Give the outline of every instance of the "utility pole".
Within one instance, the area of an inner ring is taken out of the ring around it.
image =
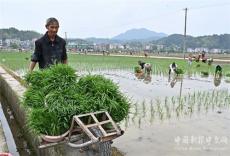
[[[184,34],[184,41],[183,52],[184,60],[185,58],[186,44],[186,35],[187,21],[187,10],[189,9],[185,8],[184,11],[185,9],[185,21]]]

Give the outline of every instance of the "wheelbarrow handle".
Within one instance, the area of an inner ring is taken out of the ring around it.
[[[71,147],[79,149],[90,145],[96,143],[100,141],[100,139],[98,138],[95,140],[90,140],[86,142],[79,144],[77,144],[69,142],[67,144]]]

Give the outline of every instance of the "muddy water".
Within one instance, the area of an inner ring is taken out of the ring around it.
[[[202,156],[206,155],[213,156],[221,155],[222,156],[228,156],[230,151],[230,112],[227,105],[224,104],[223,108],[211,109],[205,113],[201,112],[195,112],[192,116],[183,115],[179,118],[173,117],[169,119],[161,120],[157,119],[151,117],[151,107],[149,101],[159,98],[184,95],[199,91],[219,91],[224,90],[228,92],[230,88],[230,84],[226,83],[223,78],[219,84],[215,82],[213,77],[204,77],[193,75],[189,77],[185,76],[183,80],[170,80],[166,77],[162,75],[152,75],[152,82],[146,83],[142,80],[137,79],[132,72],[126,71],[101,71],[99,72],[92,72],[92,74],[100,74],[111,79],[118,84],[120,88],[128,97],[132,98],[133,102],[137,101],[136,111],[132,112],[127,120],[121,123],[121,127],[125,130],[125,134],[121,137],[114,140],[113,146],[115,146],[127,156],[155,156]],[[171,85],[172,81],[174,81],[176,85]],[[212,98],[210,93],[206,97]]]

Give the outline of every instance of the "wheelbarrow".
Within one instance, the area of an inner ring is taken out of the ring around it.
[[[105,149],[102,148],[107,148],[106,150],[111,150],[111,144],[112,140],[124,134],[124,131],[120,129],[120,128],[113,120],[107,111],[100,111],[96,112],[78,115],[73,116],[71,125],[69,130],[63,134],[58,136],[54,136],[42,135],[41,137],[42,141],[40,146],[39,147],[40,149],[47,148],[58,145],[62,144],[66,144],[69,146],[77,149],[81,152],[87,151],[89,148],[93,148],[96,150],[95,148],[99,148],[99,150],[105,150]]]

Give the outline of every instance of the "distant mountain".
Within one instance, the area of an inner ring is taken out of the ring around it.
[[[223,34],[221,35],[213,35],[194,37],[190,36],[186,36],[186,47],[191,48],[196,48],[201,47],[208,48],[213,49],[211,48],[224,49],[230,49],[230,34]],[[184,36],[179,34],[174,34],[167,37],[163,38],[162,38],[156,41],[153,41],[153,43],[158,44],[162,44],[167,46],[171,46],[176,45],[180,47],[183,47],[183,42]]]
[[[35,38],[38,38],[42,36],[42,34],[40,34],[34,31],[19,31],[18,29],[14,28],[11,28],[7,29],[0,29],[0,39],[19,39],[23,41],[26,40],[31,40]]]
[[[141,29],[132,29],[118,35],[112,38],[114,40],[121,40],[125,41],[138,40],[142,40],[147,41],[156,40],[167,36],[167,34],[154,32],[144,28],[139,28]]]

